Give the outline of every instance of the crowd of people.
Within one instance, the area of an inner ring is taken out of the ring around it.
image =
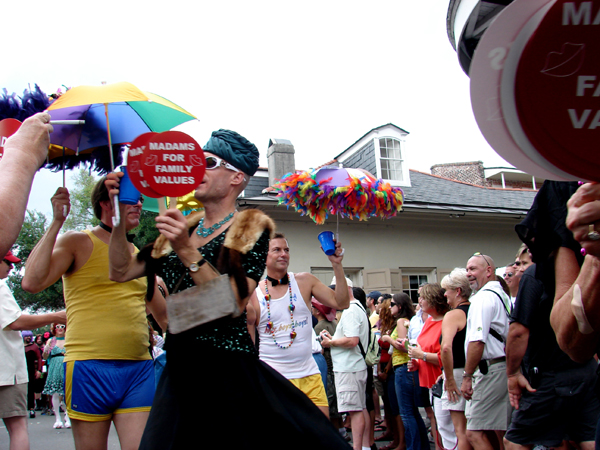
[[[111,227],[120,174],[112,173],[100,180],[92,192],[92,206],[100,224],[83,231],[59,233],[70,209],[69,191],[61,187],[52,198],[53,220],[27,259],[22,285],[28,292],[39,292],[63,278],[66,311],[33,315],[22,312],[4,280],[19,258],[9,251],[19,231],[33,175],[48,148],[49,116],[42,112],[25,121],[19,131],[7,141],[0,165],[0,175],[11,184],[15,170],[20,178],[7,204],[0,185],[0,216],[11,215],[0,233],[0,321],[0,348],[5,363],[0,366],[0,412],[10,436],[12,450],[29,449],[26,416],[34,417],[36,407],[51,406],[56,420],[53,428],[72,427],[76,449],[105,448],[110,424],[114,423],[123,449],[187,449],[193,441],[204,447],[249,448],[274,444],[291,449],[348,449],[351,429],[353,449],[375,449],[378,441],[391,441],[384,449],[425,450],[433,444],[437,450],[531,449],[535,446],[592,449],[595,445],[600,403],[595,391],[598,364],[594,357],[600,338],[598,277],[600,273],[600,234],[593,228],[600,217],[600,189],[597,185],[547,181],[541,188],[527,217],[515,228],[523,245],[499,277],[493,257],[477,252],[438,282],[420,286],[417,306],[406,293],[365,292],[344,275],[342,242],[336,241],[334,254],[328,256],[334,276],[329,286],[310,273],[288,272],[292,249],[283,233],[275,233],[275,223],[260,210],[236,211],[236,200],[258,168],[258,149],[245,138],[229,130],[214,131],[205,148],[207,174],[194,193],[205,210],[185,216],[174,208],[156,218],[160,238],[140,251],[128,241],[127,234],[138,225],[142,204],[120,205],[121,224]],[[206,413],[200,422],[189,412],[191,379],[195,390],[200,388]],[[52,323],[51,334],[34,337],[30,331]]]

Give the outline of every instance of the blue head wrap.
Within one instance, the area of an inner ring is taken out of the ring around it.
[[[33,332],[29,330],[25,330],[21,332],[22,337],[26,337],[28,336],[33,337]]]
[[[254,175],[259,165],[259,152],[255,145],[236,132],[224,129],[212,132],[211,137],[203,148],[203,151],[211,153],[223,159],[232,165],[250,176]]]

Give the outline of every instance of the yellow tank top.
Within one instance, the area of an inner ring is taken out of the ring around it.
[[[65,361],[97,359],[128,360],[150,360],[149,348],[149,336],[145,311],[146,279],[138,279],[123,283],[109,281],[108,245],[103,242],[90,231],[85,230],[93,244],[93,250],[87,262],[75,273],[69,276],[63,276],[63,285],[67,316],[67,330],[65,343],[66,353]]]
[[[398,350],[394,347],[392,357],[392,365],[395,367],[404,364],[408,363],[410,359],[407,353],[402,352]],[[398,339],[397,326],[393,331],[390,336],[394,341]]]

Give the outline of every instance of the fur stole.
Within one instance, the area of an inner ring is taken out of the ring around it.
[[[235,219],[226,232],[225,240],[215,267],[221,274],[226,273],[235,279],[238,290],[239,297],[243,299],[249,295],[245,272],[242,266],[242,256],[252,249],[265,230],[269,231],[270,238],[275,230],[275,222],[267,215],[258,209],[248,209],[238,213]],[[158,260],[169,255],[173,251],[169,241],[161,234],[154,243],[147,246],[138,254],[138,258],[142,259],[146,262],[148,279],[148,294],[154,293],[154,276],[157,272],[158,266]],[[186,216],[188,228],[192,230],[196,228],[200,219],[204,217],[204,211],[199,211]],[[152,299],[152,294],[147,297]]]

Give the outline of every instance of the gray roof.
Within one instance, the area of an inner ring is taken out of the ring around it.
[[[410,170],[411,187],[402,187],[405,199],[404,206],[411,209],[431,209],[455,211],[471,211],[506,214],[524,214],[529,210],[537,192],[533,190],[489,188],[472,185],[416,171]],[[260,188],[260,192],[268,187],[268,178],[262,177],[254,177],[255,183],[252,190],[253,194]],[[244,198],[248,200],[252,198],[265,200],[269,198],[276,199],[273,193],[254,195],[248,191]]]
[[[252,176],[250,179],[244,191],[244,197],[247,198],[256,197],[260,196],[263,190],[268,187],[268,183],[269,179],[266,177]]]
[[[421,172],[410,170],[411,187],[403,188],[407,202],[414,203],[429,203],[443,205],[489,208],[529,209],[537,192],[533,190],[488,188],[455,181]]]

